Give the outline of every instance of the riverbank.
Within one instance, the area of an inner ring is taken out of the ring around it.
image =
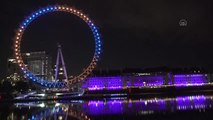
[[[33,98],[15,99],[1,99],[0,103],[11,102],[28,102],[39,101],[43,101],[58,100],[56,101],[63,100],[93,100],[108,99],[121,97],[132,98],[130,99],[139,98],[143,98],[162,97],[171,97],[189,95],[200,95],[200,94],[204,95],[213,94],[213,86],[211,85],[207,85],[203,86],[196,86],[180,87],[170,86],[158,88],[133,88],[118,90],[108,90],[84,91],[86,92],[82,95],[76,95],[64,94],[60,95],[50,94],[46,94],[46,96],[53,96],[48,98],[31,99]]]

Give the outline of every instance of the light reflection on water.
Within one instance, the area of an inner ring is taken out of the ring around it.
[[[129,99],[123,98],[98,100],[78,101],[61,101],[41,102],[21,103],[17,103],[8,108],[8,110],[3,110],[0,105],[0,118],[7,119],[19,120],[26,119],[30,120],[43,119],[56,119],[63,120],[78,119],[83,120],[104,119],[106,118],[102,116],[111,116],[118,115],[113,119],[129,119],[128,116],[131,116],[131,118],[137,117],[137,118],[149,116],[153,116],[158,115],[162,113],[164,116],[159,116],[164,118],[167,114],[188,111],[192,112],[192,114],[199,112],[205,113],[207,111],[213,112],[212,105],[213,107],[213,96],[197,95],[199,96],[179,96],[175,98],[162,98],[140,99]],[[5,112],[9,112],[6,115]],[[212,114],[209,115],[213,116]]]
[[[130,100],[132,99],[126,100],[119,100],[99,101],[88,101],[83,104],[82,104],[84,113],[91,115],[103,115],[110,114],[108,115],[115,114],[131,114],[138,113],[147,114],[153,114],[156,112],[172,111],[170,112],[178,111],[191,110],[195,110],[212,109],[213,101],[213,97],[211,96],[207,96],[201,95],[199,96],[188,96],[172,98],[161,98],[145,99]]]

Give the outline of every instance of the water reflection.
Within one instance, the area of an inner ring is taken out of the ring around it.
[[[130,114],[137,113],[148,114],[152,114],[156,112],[154,111],[160,112],[167,111],[175,112],[173,111],[193,110],[212,109],[213,101],[213,97],[211,96],[207,96],[201,95],[199,96],[188,96],[172,98],[158,98],[148,99],[130,100],[132,99],[126,100],[119,100],[99,101],[89,101],[82,104],[83,108],[82,111],[87,114],[92,115],[119,114]]]
[[[72,119],[83,120],[90,120],[90,118],[86,115],[83,113],[76,111],[73,110],[68,107],[70,106],[57,106],[59,107],[47,108],[42,110],[36,113],[29,118],[27,119],[30,120],[39,120],[43,119],[41,120],[48,118],[48,119],[61,120],[68,120],[72,118]]]
[[[3,110],[1,106],[0,113],[0,118],[4,119],[13,120],[26,120],[24,119],[33,120],[37,120],[37,119],[41,120],[45,119],[62,120],[78,119],[79,120],[102,119],[108,119],[110,118],[100,117],[101,116],[110,116],[119,115],[123,117],[119,119],[128,119],[128,116],[134,117],[151,116],[158,114],[164,114],[164,116],[173,113],[188,111],[192,112],[193,114],[197,112],[213,111],[212,107],[213,103],[213,96],[196,95],[198,96],[180,96],[173,98],[162,98],[140,99],[130,99],[122,98],[98,100],[78,101],[57,101],[41,102],[21,103],[17,103],[12,106],[7,110]],[[212,114],[209,115],[213,116]],[[117,119],[119,118],[114,118]]]
[[[73,102],[69,104],[64,104],[56,102],[45,102],[47,103],[41,102],[32,102],[28,103],[17,103],[12,106],[10,110],[7,110],[8,112],[11,111],[11,113],[4,117],[5,116],[1,116],[1,114],[5,114],[4,111],[0,110],[0,120],[2,119],[6,120],[47,120],[45,119],[52,120],[90,120],[90,118],[86,115],[75,108],[74,110],[74,107],[76,107],[72,104]]]

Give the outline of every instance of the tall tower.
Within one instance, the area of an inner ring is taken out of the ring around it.
[[[55,76],[55,80],[62,80],[67,81],[68,79],[66,68],[65,63],[63,58],[62,49],[61,51],[61,46],[59,43],[58,45],[57,58],[56,63]],[[61,60],[61,65],[60,63]]]

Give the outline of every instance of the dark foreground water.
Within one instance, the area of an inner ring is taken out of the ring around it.
[[[161,119],[163,120],[168,119],[172,119],[180,120],[184,119],[193,120],[213,120],[213,95],[198,95],[194,96],[182,96],[163,98],[156,98],[142,99],[144,98],[136,99],[119,98],[99,100],[77,101],[60,101],[38,102],[23,103],[9,104],[0,104],[0,120],[73,120],[79,120],[77,119],[84,120],[124,120],[129,119],[127,120],[143,119],[147,120],[152,119],[150,120]]]

